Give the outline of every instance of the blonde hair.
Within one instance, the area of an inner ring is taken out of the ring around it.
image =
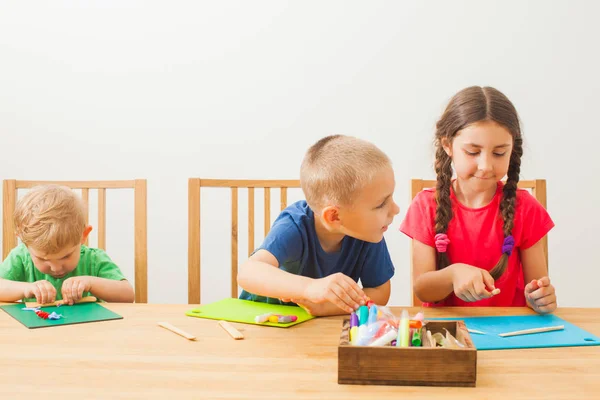
[[[321,139],[308,149],[301,166],[300,177],[300,183],[308,204],[315,210],[319,210],[330,204],[349,206],[355,198],[356,194],[370,182],[376,174],[386,167],[391,167],[390,158],[373,144],[357,138],[341,135],[332,135]]]
[[[73,246],[80,243],[86,224],[87,211],[82,199],[67,187],[55,185],[44,185],[32,188],[23,198],[18,201],[13,218],[17,235],[27,247],[32,247],[46,254],[55,254],[69,246]]]

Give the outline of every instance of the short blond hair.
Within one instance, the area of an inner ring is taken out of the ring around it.
[[[55,254],[69,246],[73,246],[80,243],[86,226],[87,209],[80,197],[67,187],[55,185],[43,185],[32,188],[16,205],[14,216],[14,223],[17,235],[27,247],[32,247],[46,254]]]
[[[391,167],[391,161],[383,152],[372,143],[353,137],[341,135],[332,135],[321,139],[308,149],[301,166],[300,177],[301,186],[309,206],[315,210],[319,210],[326,206],[331,204],[347,206],[351,204],[357,193],[369,183],[382,169]]]

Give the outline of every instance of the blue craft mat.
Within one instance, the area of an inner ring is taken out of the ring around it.
[[[483,331],[485,335],[469,333],[477,350],[491,350],[533,348],[586,346],[600,345],[600,338],[554,315],[531,315],[529,316],[501,316],[458,318],[433,318],[429,320],[463,320],[468,328]],[[510,337],[501,337],[497,334],[527,329],[555,326],[564,325],[565,330]]]

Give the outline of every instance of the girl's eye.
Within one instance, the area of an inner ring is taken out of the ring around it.
[[[470,152],[465,150],[466,154],[470,156],[475,156],[479,154],[479,152]]]
[[[505,153],[494,153],[494,156],[498,157],[502,157],[506,155],[506,151]]]

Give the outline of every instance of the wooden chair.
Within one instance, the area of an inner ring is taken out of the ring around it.
[[[72,189],[81,189],[83,201],[88,206],[90,189],[97,189],[98,195],[98,248],[105,250],[106,246],[106,189],[134,189],[135,214],[134,222],[135,272],[135,303],[147,303],[147,183],[145,179],[110,181],[34,181],[4,180],[3,185],[3,260],[18,243],[13,222],[13,216],[17,199],[17,190],[25,189],[44,184],[56,184],[68,187]]]
[[[529,189],[532,191],[532,195],[537,199],[544,208],[547,208],[546,185],[546,180],[542,179],[536,180],[526,180],[518,182],[518,187],[522,189]],[[420,192],[424,189],[436,187],[436,180],[431,180],[411,179],[411,201]],[[548,263],[548,248],[547,235],[542,240],[544,252],[547,263]],[[414,273],[414,267],[412,263],[412,244],[410,253],[411,257],[411,290],[412,292]],[[413,306],[421,306],[421,301],[414,295],[414,291],[412,294]]]
[[[238,188],[248,188],[248,256],[255,250],[254,225],[254,188],[264,188],[264,231],[266,236],[270,228],[271,188],[280,188],[280,209],[282,210],[287,207],[287,188],[300,188],[300,180],[225,180],[190,178],[188,184],[188,304],[199,304],[201,300],[201,211],[200,198],[201,188],[229,188],[231,193],[231,297],[238,297],[237,277],[238,267]]]

